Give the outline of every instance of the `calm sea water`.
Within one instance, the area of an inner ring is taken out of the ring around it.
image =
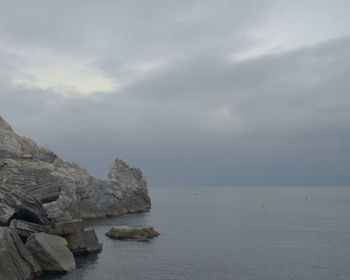
[[[350,187],[265,187],[263,188],[204,188],[150,189],[154,209],[149,213],[137,214],[105,219],[88,221],[88,227],[94,227],[105,249],[101,254],[78,258],[78,270],[61,276],[46,276],[41,279],[56,279],[67,280],[88,279],[109,280],[113,279],[130,280],[224,279],[255,280],[272,280],[276,279],[287,280],[317,280],[350,279]],[[126,241],[113,241],[103,235],[112,225],[129,225],[136,226],[153,225],[162,235],[148,242]]]

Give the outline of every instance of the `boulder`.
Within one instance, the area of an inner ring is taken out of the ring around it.
[[[54,234],[59,235],[69,235],[74,234],[78,232],[84,231],[85,225],[83,220],[69,220],[71,221],[63,222],[58,222],[54,223],[52,227],[53,229]]]
[[[0,226],[9,225],[11,220],[15,218],[39,224],[46,224],[49,222],[46,216],[46,213],[41,203],[37,199],[32,196],[28,194],[20,188],[16,187],[12,187],[0,185]]]
[[[74,255],[80,255],[92,253],[97,253],[102,251],[102,244],[98,243],[98,240],[95,231],[92,229],[83,231],[70,235],[66,236],[66,237],[68,244],[69,249],[73,252]]]
[[[43,232],[50,234],[52,234],[52,230],[50,226],[37,224],[21,220],[13,219],[10,224],[10,228],[13,228],[19,235],[25,239],[29,237],[32,233]]]
[[[75,260],[73,255],[70,251],[67,246],[67,241],[63,238],[59,236],[55,235],[50,235],[42,232],[33,234],[26,240],[25,246],[33,255],[35,259],[39,264],[44,272],[68,272],[74,270],[76,266]]]
[[[140,227],[120,226],[113,226],[105,235],[113,239],[117,239],[122,240],[126,239],[147,240],[156,237],[160,235],[153,227]]]
[[[47,203],[50,202],[55,201],[59,198],[60,192],[61,189],[59,185],[51,182],[46,182],[48,183],[37,184],[33,184],[27,185],[23,187],[24,190],[29,193],[43,203]]]
[[[22,242],[20,238],[14,230],[6,227],[0,227],[0,280],[23,280],[32,279],[36,276],[41,274],[41,268],[34,258],[32,254],[28,251]]]

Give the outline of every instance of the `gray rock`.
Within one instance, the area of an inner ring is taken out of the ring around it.
[[[48,219],[54,223],[57,222],[66,222],[72,220],[72,217],[68,211],[65,211],[59,208],[56,204],[51,203],[47,203],[43,205],[46,211]]]
[[[24,190],[29,193],[43,203],[47,203],[50,202],[55,201],[59,198],[60,192],[60,186],[51,182],[47,182],[47,183],[27,185],[23,187]]]
[[[113,226],[106,234],[106,236],[111,237],[109,238],[123,240],[128,239],[145,240],[150,239],[156,237],[160,235],[153,227],[140,227],[120,226]]]
[[[10,228],[15,229],[18,234],[25,239],[29,237],[32,233],[43,232],[50,234],[52,234],[52,230],[50,226],[43,225],[32,223],[25,221],[21,220],[13,219],[10,224]]]
[[[85,225],[83,220],[69,220],[71,221],[63,222],[58,222],[54,224],[53,225],[52,227],[54,234],[59,235],[69,235],[74,234],[79,232],[84,231]]]
[[[0,183],[11,186],[23,186],[34,185],[47,186],[45,190],[35,190],[35,195],[44,202],[49,202],[50,207],[57,207],[63,212],[67,211],[75,218],[87,218],[102,217],[112,215],[118,215],[143,211],[149,211],[151,204],[148,194],[147,183],[140,170],[129,167],[126,163],[121,160],[115,160],[109,174],[108,179],[104,181],[92,177],[86,170],[75,164],[63,161],[51,151],[37,146],[34,141],[27,138],[18,136],[12,129],[8,123],[0,117]],[[51,186],[60,186],[59,196],[57,201],[51,201],[57,198],[57,191]]]
[[[122,160],[116,159],[110,169],[108,176],[108,183],[116,189],[120,189],[120,198],[124,205],[130,213],[149,211],[151,203],[148,193],[147,183],[145,178],[142,174],[141,170],[136,168],[131,168]]]
[[[98,240],[95,232],[92,228],[91,230],[82,231],[68,236],[66,236],[66,241],[67,239],[69,249],[73,252],[74,255],[79,255],[93,253],[97,253],[101,251],[102,249],[102,244],[98,243]]]
[[[35,223],[42,224],[47,224],[48,220],[46,216],[46,213],[41,203],[36,199],[19,188],[18,187],[0,186],[0,225],[9,225],[10,221],[15,218]]]
[[[34,259],[32,254],[28,251],[22,242],[20,238],[14,230],[4,227],[0,227],[0,280],[23,280],[32,279],[36,276],[41,274],[41,268],[38,263]]]
[[[43,271],[48,272],[67,272],[71,271],[75,269],[76,265],[73,254],[70,251],[67,246],[67,241],[63,238],[56,235],[50,235],[42,232],[40,233],[36,233],[31,235],[26,242],[25,246],[32,254],[41,267]]]

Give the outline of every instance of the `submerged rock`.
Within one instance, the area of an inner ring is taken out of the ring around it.
[[[41,274],[41,268],[40,266],[33,257],[33,255],[28,251],[15,231],[6,227],[0,227],[0,280],[25,280],[32,279],[36,276]]]
[[[145,240],[150,239],[156,237],[160,235],[153,227],[140,227],[120,226],[113,226],[105,235],[113,239],[117,239],[121,240],[128,239]]]
[[[41,148],[33,141],[27,138],[18,136],[6,121],[0,117],[0,184],[11,186],[25,187],[43,202],[50,204],[50,209],[59,208],[63,214],[68,211],[73,218],[90,218],[131,213],[149,210],[151,205],[146,180],[139,169],[130,168],[124,161],[117,159],[112,166],[107,180],[103,181],[95,178],[77,164],[65,162],[48,149]],[[10,209],[5,209],[6,214],[12,216]]]
[[[38,200],[27,193],[21,189],[17,187],[12,187],[0,185],[0,226],[9,225],[10,221],[15,218],[39,224],[46,224],[49,222],[46,216],[46,213],[42,205]]]
[[[40,233],[36,233],[31,235],[26,242],[25,246],[33,255],[35,259],[39,264],[44,272],[68,272],[74,270],[76,266],[75,260],[73,255],[67,246],[67,241],[63,238],[56,235],[50,235],[42,232]]]

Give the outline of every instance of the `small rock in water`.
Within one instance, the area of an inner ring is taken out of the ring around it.
[[[105,235],[113,239],[117,239],[122,240],[126,239],[147,240],[156,237],[160,235],[153,227],[140,227],[120,226],[113,226]]]

